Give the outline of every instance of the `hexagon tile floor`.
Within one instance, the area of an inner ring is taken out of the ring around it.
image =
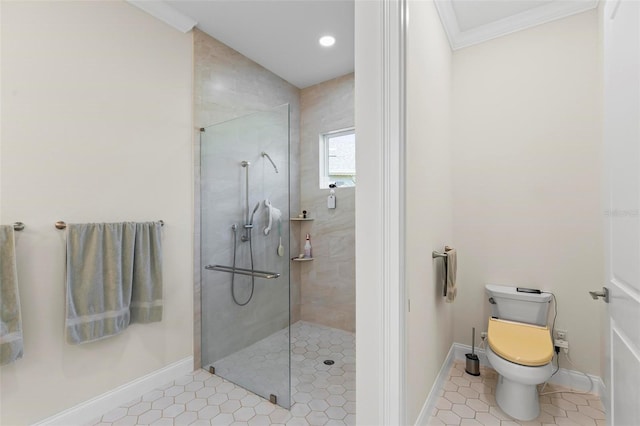
[[[280,407],[218,376],[209,374],[206,370],[199,370],[140,397],[106,414],[90,424],[97,426],[154,425],[315,425],[355,425],[355,334],[305,322],[298,322],[292,326],[291,387],[293,404],[290,411]],[[261,341],[259,344],[266,348],[281,348],[280,344]],[[327,366],[322,361],[328,357],[335,359],[335,365]],[[283,339],[280,331],[267,339]]]
[[[331,394],[341,392],[340,386],[347,391],[355,391],[355,347],[354,334],[346,331],[302,321],[298,321],[288,329],[281,330],[264,339],[257,342],[214,363],[216,374],[247,389],[251,390],[258,395],[268,399],[270,394],[276,395],[279,401],[289,400],[289,384],[291,384],[292,398],[293,402],[306,402],[307,395],[316,390],[316,395],[313,399],[323,399],[329,396],[327,392],[316,389],[321,386]],[[323,364],[325,360],[331,360],[335,363],[331,365]],[[289,381],[289,360],[291,360],[291,380]]]
[[[443,386],[440,397],[429,421],[428,425],[465,425],[506,426],[520,425],[526,426],[567,425],[606,425],[605,416],[601,402],[598,396],[594,394],[582,394],[563,392],[570,390],[554,385],[547,385],[544,392],[555,392],[548,395],[540,395],[541,413],[538,418],[528,422],[518,422],[503,413],[497,406],[494,395],[497,377],[497,373],[493,369],[485,367],[480,367],[481,375],[476,377],[465,374],[465,361],[455,361],[450,371],[448,379]]]

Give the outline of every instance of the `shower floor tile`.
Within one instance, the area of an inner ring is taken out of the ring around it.
[[[291,361],[292,403],[291,410],[284,409],[216,375],[212,375],[204,370],[199,370],[140,397],[106,414],[90,424],[95,425],[194,425],[355,425],[355,334],[307,322],[299,321],[291,326]],[[218,375],[233,362],[237,362],[235,369],[248,369],[254,376],[254,383],[261,384],[270,378],[260,373],[268,370],[269,361],[276,362],[288,353],[282,354],[283,341],[286,349],[288,337],[285,331],[281,331],[243,350],[224,359],[222,364],[215,363]],[[252,352],[255,356],[262,355],[261,364],[254,368],[251,364]],[[326,365],[323,361],[329,359],[335,360],[333,365]]]
[[[355,349],[354,334],[341,330],[302,321],[298,321],[290,327],[291,341],[289,346],[289,330],[284,329],[256,343],[214,363],[216,374],[257,393],[266,398],[272,393],[280,398],[289,398],[288,386],[289,382],[288,372],[289,356],[291,356],[291,401],[306,404],[329,396],[329,388],[334,392],[330,395],[342,395],[348,391],[355,391]],[[334,361],[331,365],[324,364],[326,360]],[[322,406],[316,402],[315,406]]]
[[[545,392],[550,394],[540,396],[541,412],[538,418],[527,422],[516,421],[503,413],[497,405],[494,397],[497,377],[497,373],[491,368],[480,366],[481,375],[477,377],[471,376],[465,373],[465,361],[456,360],[450,371],[449,376],[440,392],[440,396],[429,420],[429,425],[492,425],[505,426],[518,425],[531,426],[554,425],[606,425],[605,416],[601,402],[598,396],[594,394],[571,393],[569,389],[554,385],[547,385]]]

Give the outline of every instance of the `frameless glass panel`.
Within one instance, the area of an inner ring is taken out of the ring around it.
[[[216,374],[267,399],[275,396],[278,404],[286,408],[290,407],[289,261],[289,108],[287,104],[264,112],[260,112],[208,127],[201,134],[201,240],[202,286],[201,292],[202,324],[202,366],[206,369],[213,365]]]

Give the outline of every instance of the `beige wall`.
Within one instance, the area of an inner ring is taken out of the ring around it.
[[[576,365],[572,367],[561,357],[561,367],[600,375],[598,308],[586,291],[601,288],[603,272],[603,237],[601,227],[601,119],[599,39],[597,14],[594,10],[457,51],[453,55],[454,114],[453,177],[455,243],[459,253],[458,273],[459,291],[454,307],[455,324],[454,341],[469,344],[470,329],[485,330],[489,311],[484,292],[485,283],[541,288],[556,293],[559,306],[556,328],[567,330],[571,355]]]
[[[8,425],[30,424],[192,355],[192,179],[191,174],[192,106],[192,34],[183,34],[123,2],[2,2],[2,78],[1,223],[26,222],[26,229],[18,234],[17,247],[19,281],[25,342],[23,359],[1,368],[1,423]],[[64,232],[54,229],[55,220],[74,222],[139,221],[164,219],[164,316],[161,323],[131,326],[118,336],[77,347],[64,343],[64,279],[65,247]]]
[[[446,303],[442,295],[442,260],[431,260],[431,250],[443,251],[445,245],[454,245],[452,227],[451,142],[450,128],[451,92],[451,51],[433,2],[408,1],[408,13],[410,18],[407,36],[407,131],[406,172],[407,193],[406,212],[406,277],[411,308],[407,318],[407,419],[411,424],[415,422],[452,343],[452,332],[453,326],[452,305]]]
[[[354,126],[354,74],[352,73],[301,90],[301,130],[300,189],[301,199],[300,210],[305,209],[314,218],[314,222],[292,222],[292,227],[300,226],[300,245],[306,233],[311,234],[314,261],[293,264],[291,268],[299,268],[301,276],[301,319],[312,322],[355,332],[355,188],[336,188],[337,209],[327,209],[328,189],[319,189],[319,134]]]

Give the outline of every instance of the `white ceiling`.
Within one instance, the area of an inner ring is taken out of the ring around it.
[[[436,0],[436,5],[442,22],[453,50],[476,44],[511,33],[579,13],[597,7],[598,0]]]
[[[533,8],[551,3],[551,0],[542,1],[540,0],[523,0],[519,1],[507,0],[499,0],[471,1],[457,0],[452,2],[460,30],[465,31],[509,17]]]
[[[304,88],[354,71],[354,0],[234,0],[199,1],[187,0],[167,0],[167,5],[196,21],[199,29],[251,59],[297,87]],[[336,37],[336,44],[330,48],[319,46],[318,39],[325,34]]]
[[[142,9],[182,31],[187,32],[194,26],[251,59],[297,87],[304,88],[354,71],[354,2],[371,0],[127,0],[132,4]],[[597,6],[598,0],[434,0],[453,50],[458,49],[591,9]],[[333,35],[337,41],[333,47],[327,48],[318,45],[318,38],[323,35]]]

